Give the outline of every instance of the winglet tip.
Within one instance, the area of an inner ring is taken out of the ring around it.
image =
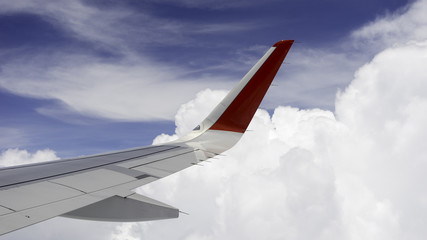
[[[282,40],[280,41],[279,41],[272,46],[275,47],[276,47],[284,45],[292,45],[294,42],[294,40]]]

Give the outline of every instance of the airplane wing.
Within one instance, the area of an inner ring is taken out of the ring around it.
[[[229,149],[238,141],[245,131],[283,61],[294,41],[290,40],[284,40],[276,43],[266,53],[208,116],[203,122],[187,135],[173,142],[84,157],[17,166],[9,167],[0,169],[0,235],[52,218],[58,216],[103,221],[145,221],[161,219],[176,218],[180,215],[178,209],[150,198],[137,194],[132,190],[213,157]]]

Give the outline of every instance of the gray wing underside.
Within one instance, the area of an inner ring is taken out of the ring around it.
[[[198,163],[205,154],[200,154],[196,149],[181,145],[159,145],[79,158],[47,162],[42,164],[25,165],[0,169],[0,235],[11,231],[46,220],[59,215],[76,218],[109,221],[140,221],[171,218],[177,218],[180,213],[177,209],[157,201],[135,193],[131,190],[166,176]]]

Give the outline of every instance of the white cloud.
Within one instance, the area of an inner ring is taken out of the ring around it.
[[[0,166],[11,166],[16,165],[33,163],[59,159],[54,151],[49,149],[39,150],[34,153],[31,153],[26,150],[22,150],[15,148],[11,148],[13,149],[8,149],[2,152],[0,156]]]
[[[381,17],[356,30],[352,33],[353,43],[356,46],[360,48],[367,48],[375,53],[380,49],[384,49],[399,43],[405,43],[409,41],[414,41],[425,40],[427,37],[427,17],[425,13],[427,9],[427,0],[420,0],[414,2],[399,10]]]
[[[279,102],[304,108],[311,108],[315,107],[334,111],[334,102],[336,91],[344,88],[351,82],[354,72],[362,65],[371,59],[381,51],[391,47],[413,41],[423,42],[427,37],[427,17],[426,13],[427,5],[427,0],[418,0],[410,3],[394,12],[381,16],[363,26],[356,29],[347,36],[344,36],[328,47],[318,48],[310,48],[305,44],[295,43],[285,61],[291,64],[284,65],[276,78],[275,82],[278,86],[272,88],[264,104],[265,107],[274,108]]]
[[[205,119],[215,106],[224,98],[228,91],[220,90],[216,90],[206,89],[196,94],[196,98],[186,103],[181,105],[177,112],[175,116],[175,123],[177,127],[175,131],[175,134],[171,136],[166,134],[162,134],[158,136],[153,140],[153,144],[158,144],[167,142],[175,140],[183,136],[189,132]]]
[[[137,240],[141,239],[137,236],[133,236],[135,235],[132,230],[132,229],[134,226],[134,224],[130,223],[124,223],[117,225],[117,226],[110,239],[113,240],[119,240],[123,239],[130,240]]]
[[[191,100],[193,94],[206,87],[207,82],[217,82],[219,86],[227,84],[225,80],[218,77],[191,79],[183,77],[185,74],[184,70],[171,66],[161,66],[145,60],[125,61],[118,63],[110,63],[82,56],[61,56],[40,57],[5,64],[0,81],[1,86],[17,94],[31,97],[49,99],[58,99],[65,103],[69,110],[86,115],[124,121],[171,119],[181,103]],[[53,64],[40,74],[39,68],[48,62]],[[24,70],[23,65],[27,66]]]
[[[182,239],[202,238],[211,239],[314,239],[421,239],[427,234],[423,224],[427,216],[427,193],[422,186],[427,168],[427,151],[424,146],[427,139],[425,124],[427,120],[427,76],[424,65],[427,60],[427,42],[421,41],[395,45],[376,55],[373,59],[358,70],[352,83],[337,97],[335,117],[332,112],[318,109],[304,110],[287,107],[277,107],[271,118],[266,111],[258,111],[250,127],[251,131],[246,133],[240,143],[218,160],[204,168],[192,168],[143,188],[143,192],[179,207],[191,215],[169,224],[170,234],[164,233],[164,222],[153,222],[141,232],[141,238],[159,239],[177,236]],[[188,105],[186,110],[199,109],[202,105]]]
[[[86,40],[93,41],[111,46],[120,44],[118,36],[125,29],[113,27],[122,19],[126,17],[129,13],[120,9],[99,11],[95,8],[86,5],[79,1],[61,1],[49,2],[44,0],[28,1],[25,0],[21,1],[0,1],[0,12],[4,14],[25,13],[29,13],[42,16],[45,20],[50,22],[60,28],[68,31],[76,37]]]
[[[125,4],[117,3],[113,3],[110,7],[104,4],[77,0],[73,1],[59,0],[54,2],[46,0],[21,0],[19,1],[0,1],[0,14],[7,14],[26,13],[38,15],[63,31],[65,31],[72,37],[97,44],[97,47],[106,48],[110,51],[115,50],[123,54],[133,55],[132,48],[136,47],[147,46],[154,44],[177,45],[188,45],[189,38],[187,34],[208,33],[216,33],[242,31],[253,28],[255,26],[249,26],[238,22],[234,23],[221,24],[203,23],[190,23],[168,18],[157,17],[147,10],[138,9],[138,12]]]
[[[179,108],[177,113],[175,117],[175,122],[177,126],[176,132],[179,137],[183,136],[190,131],[205,119],[215,106],[224,98],[228,91],[222,90],[215,90],[207,89],[202,91],[197,94],[195,99],[188,102],[184,104]]]
[[[89,51],[82,53],[73,53],[68,49],[63,49],[59,52],[53,48],[40,52],[33,52],[24,56],[19,55],[20,49],[15,49],[18,54],[7,53],[15,56],[2,66],[0,78],[0,86],[16,94],[38,98],[59,100],[60,104],[54,107],[46,106],[38,110],[39,113],[58,118],[68,119],[63,112],[67,111],[89,116],[124,121],[172,120],[181,103],[191,100],[194,94],[207,87],[209,82],[214,82],[220,87],[229,87],[227,75],[214,77],[203,75],[195,77],[190,74],[195,70],[168,63],[159,63],[146,55],[140,56],[140,50],[153,44],[174,45],[189,44],[192,34],[200,34],[242,31],[249,28],[240,23],[231,24],[185,23],[176,20],[156,17],[147,12],[137,12],[121,4],[113,8],[99,7],[79,1],[40,1],[0,1],[0,14],[28,13],[38,15],[55,26],[69,37],[92,43],[96,49],[103,48],[119,57],[106,59],[95,55]]]
[[[354,73],[362,64],[368,60],[364,52],[353,53],[353,52],[341,49],[314,49],[308,48],[303,44],[295,43],[291,49],[289,54],[284,61],[290,64],[283,64],[274,81],[274,85],[270,90],[263,105],[267,108],[275,108],[278,103],[285,103],[292,106],[299,106],[303,108],[313,108],[313,107],[332,110],[337,89],[343,88],[349,84],[352,78]]]
[[[422,124],[427,120],[427,101],[425,93],[427,76],[422,65],[427,61],[427,46],[425,41],[424,43],[412,43],[388,49],[376,56],[371,62],[360,69],[352,83],[343,94],[338,97],[336,106],[338,119],[350,127],[352,139],[348,144],[343,143],[337,146],[343,156],[345,151],[352,151],[353,147],[358,145],[358,151],[354,152],[353,161],[348,167],[352,167],[351,171],[359,175],[364,184],[369,183],[371,193],[381,201],[383,209],[395,210],[389,212],[393,217],[388,218],[393,225],[393,233],[402,235],[406,239],[416,239],[426,233],[420,222],[427,217],[424,202],[427,192],[415,187],[425,179],[421,169],[427,168],[426,153],[423,144],[427,138],[427,132]]]

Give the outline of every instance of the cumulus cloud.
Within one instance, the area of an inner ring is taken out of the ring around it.
[[[31,153],[26,150],[22,150],[15,148],[11,148],[13,149],[8,149],[2,152],[0,156],[0,166],[9,166],[25,164],[40,162],[59,159],[56,155],[55,151],[54,151],[50,149],[38,150],[34,153]]]
[[[421,222],[427,218],[427,209],[423,201],[427,193],[419,184],[425,179],[423,169],[427,169],[426,152],[422,145],[427,138],[423,125],[427,118],[426,75],[421,62],[426,62],[427,45],[419,43],[400,46],[382,52],[358,71],[351,85],[336,98],[337,113],[318,109],[301,110],[289,107],[277,107],[271,117],[265,110],[259,110],[242,140],[224,156],[203,168],[192,168],[143,188],[143,192],[171,203],[190,213],[190,216],[181,216],[180,221],[170,224],[170,233],[167,237],[178,236],[183,239],[257,239],[261,238],[278,239],[416,239],[426,234]],[[141,238],[161,239],[165,237],[164,223],[152,222],[147,228],[141,229]],[[202,106],[191,105],[196,109]]]
[[[375,210],[383,214],[389,214],[389,217],[380,216],[388,219],[394,231],[387,234],[394,234],[395,239],[402,235],[406,239],[414,239],[425,234],[425,230],[420,226],[420,222],[427,217],[425,208],[422,202],[426,195],[425,191],[415,187],[424,177],[423,169],[427,168],[426,152],[422,145],[427,138],[427,132],[422,125],[427,119],[427,100],[424,92],[427,88],[426,81],[427,77],[423,65],[427,60],[427,44],[423,43],[409,43],[402,46],[390,48],[379,54],[368,64],[364,66],[358,71],[354,80],[344,93],[337,98],[337,118],[348,126],[352,126],[351,130],[352,141],[348,143],[343,142],[336,147],[342,152],[349,151],[355,146],[359,147],[348,167],[352,167],[351,171],[359,176],[359,180],[363,182],[380,203]]]
[[[424,66],[427,61],[427,41],[412,41],[396,45],[381,52],[357,71],[351,84],[337,96],[335,114],[329,111],[317,109],[302,110],[289,107],[277,107],[271,117],[266,111],[259,110],[242,140],[222,157],[205,164],[210,167],[194,167],[145,187],[139,191],[174,204],[191,215],[181,216],[179,222],[169,223],[170,233],[164,233],[164,223],[155,222],[146,224],[139,230],[142,238],[158,239],[176,236],[182,239],[255,239],[263,238],[280,239],[421,239],[426,233],[423,223],[427,217],[425,201],[427,193],[422,187],[427,167],[427,151],[423,145],[427,138],[427,132],[424,126],[427,119],[427,77]],[[203,108],[202,106],[188,105],[186,109],[193,108]]]

